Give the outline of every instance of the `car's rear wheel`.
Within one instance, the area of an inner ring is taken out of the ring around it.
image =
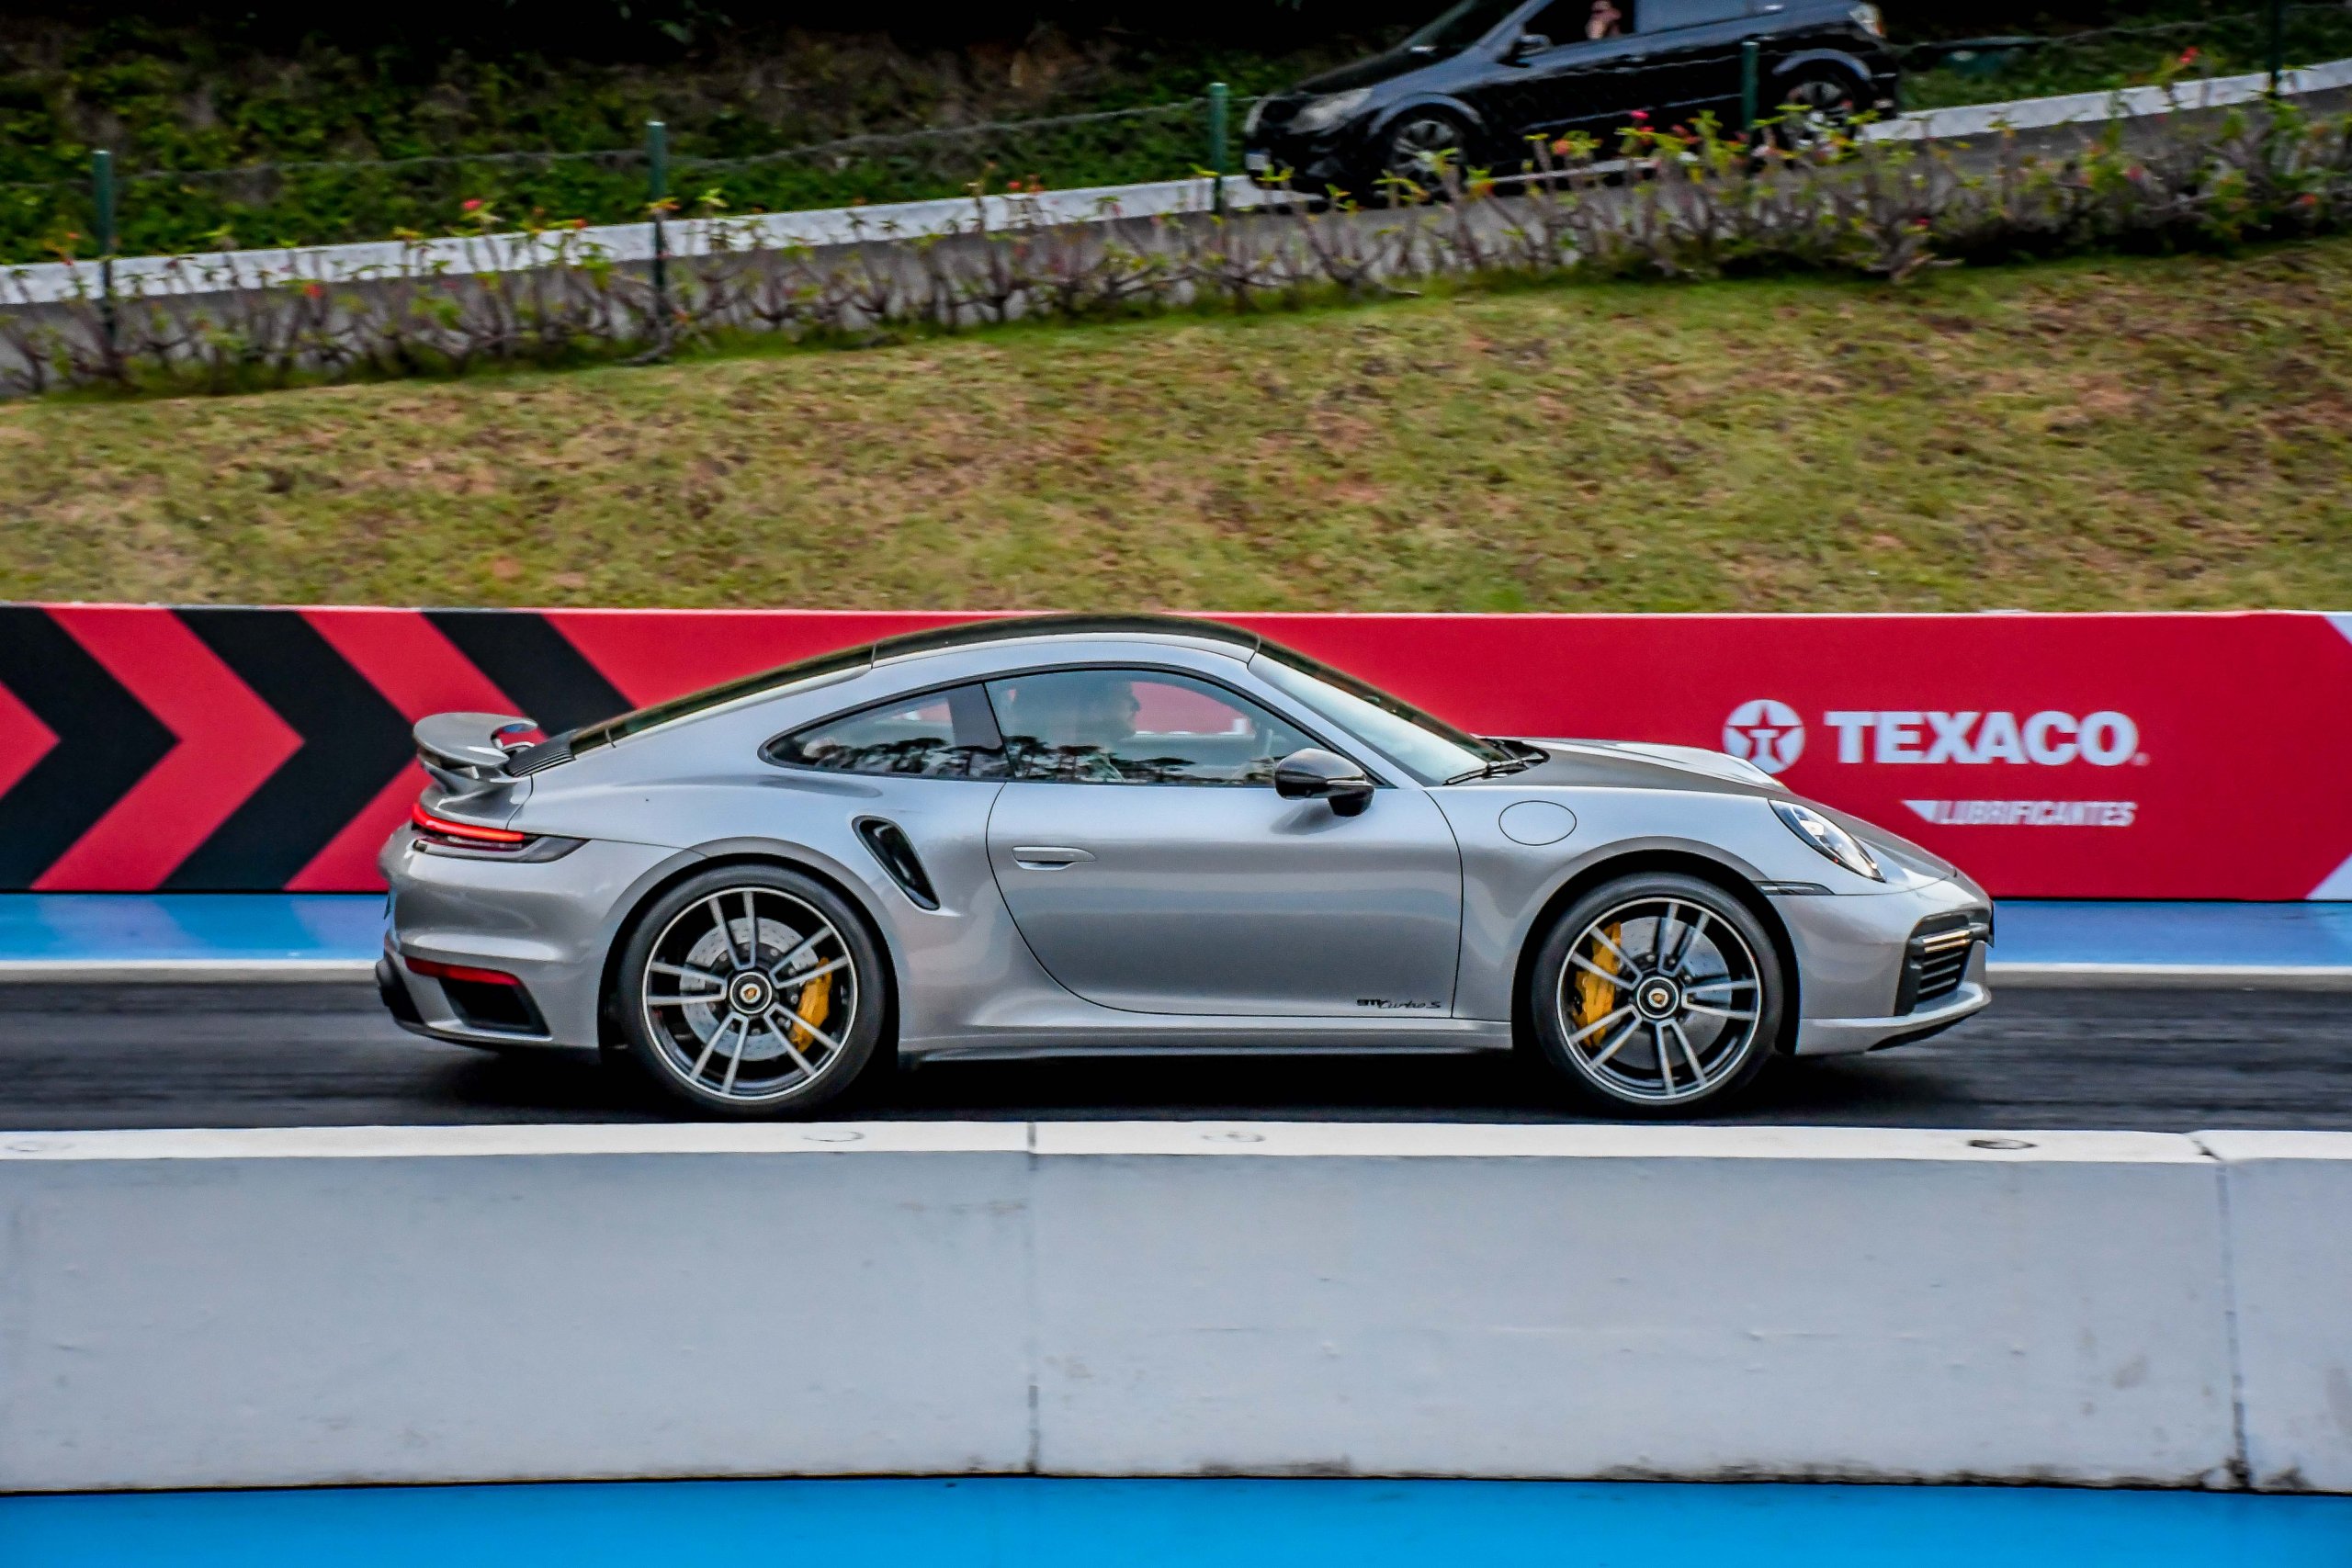
[[[1581,897],[1554,923],[1531,967],[1527,1001],[1540,1054],[1583,1097],[1622,1113],[1664,1117],[1694,1114],[1718,1106],[1752,1082],[1775,1048],[1785,987],[1777,951],[1758,919],[1741,901],[1713,883],[1677,874],[1650,874],[1615,879]]]
[[[829,1101],[849,1088],[873,1055],[883,1028],[882,956],[862,920],[837,894],[811,877],[777,866],[736,865],[702,873],[666,893],[639,919],[619,964],[615,1010],[631,1057],[667,1092],[706,1111],[743,1116],[798,1114]]]

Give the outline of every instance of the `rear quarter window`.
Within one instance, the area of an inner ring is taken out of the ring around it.
[[[966,686],[893,701],[824,720],[772,739],[763,750],[763,759],[776,765],[846,773],[952,778],[994,778],[1002,776],[1002,747],[986,700],[978,686]]]

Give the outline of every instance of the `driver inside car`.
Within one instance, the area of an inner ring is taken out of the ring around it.
[[[1005,727],[1008,748],[1022,757],[1016,770],[1023,776],[1095,782],[1122,782],[1127,776],[1114,753],[1133,737],[1140,703],[1128,680],[1071,673],[1014,683],[1009,694]]]

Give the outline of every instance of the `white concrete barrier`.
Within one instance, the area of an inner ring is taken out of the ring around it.
[[[0,1491],[775,1473],[1375,1474],[1971,1479],[2207,1486],[2352,1487],[2346,1314],[2352,1139],[1739,1128],[902,1122],[876,1124],[391,1129],[0,1134]]]
[[[901,1123],[865,1127],[501,1127],[0,1135],[6,1222],[0,1246],[0,1490],[84,1489],[812,1472],[981,1472],[1025,1469],[1030,1447],[1024,1127]]]
[[[1245,1125],[1161,1123],[1041,1127],[1036,1188],[1042,1465],[1048,1471],[1138,1475],[1210,1472],[1542,1476],[2000,1478],[2199,1485],[2223,1479],[2233,1450],[2219,1216],[2211,1167],[2188,1138],[2131,1134],[2031,1134],[2028,1149],[1982,1149],[1959,1133],[1657,1127]]]
[[[2265,1489],[2352,1493],[2352,1133],[2235,1132],[2200,1134],[2199,1142],[2222,1163],[2247,1465],[2253,1484]]]

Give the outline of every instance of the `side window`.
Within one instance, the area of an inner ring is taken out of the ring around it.
[[[1746,18],[1750,12],[1747,0],[1640,0],[1640,30],[1645,33],[1664,31]]]
[[[878,706],[829,719],[772,740],[762,753],[770,762],[844,773],[956,778],[1001,778],[1003,753],[986,699],[977,684]]]
[[[1634,0],[1554,0],[1522,22],[1521,35],[1541,35],[1555,48],[1614,37],[1630,30]]]
[[[1155,784],[1231,786],[1271,785],[1276,761],[1314,741],[1252,702],[1204,682],[1172,673],[1110,670],[1047,671],[987,682],[1002,737],[1008,774],[1014,779],[1071,783]]]

